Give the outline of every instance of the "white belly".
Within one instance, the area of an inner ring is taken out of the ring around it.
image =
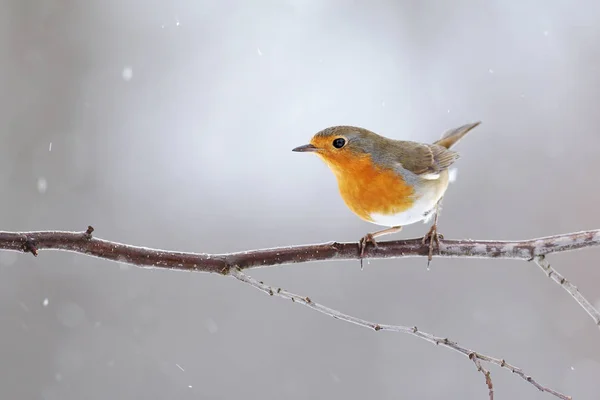
[[[376,213],[369,214],[373,223],[379,225],[388,227],[403,226],[412,224],[421,221],[427,222],[434,214],[433,210],[437,202],[437,200],[423,198],[416,201],[411,209],[400,213],[387,215]]]
[[[405,211],[395,214],[391,214],[387,215],[378,213],[370,213],[372,223],[383,226],[392,227],[409,225],[421,221],[428,222],[435,213],[435,207],[446,191],[448,184],[448,172],[444,171],[440,177],[441,181],[437,180],[432,180],[425,182],[423,188],[417,195],[417,199],[411,208]]]

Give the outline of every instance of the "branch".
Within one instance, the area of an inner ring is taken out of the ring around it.
[[[484,355],[465,348],[447,339],[434,336],[412,327],[376,324],[344,314],[313,302],[308,297],[304,298],[280,289],[275,290],[244,274],[241,270],[285,264],[332,260],[361,260],[358,243],[330,243],[294,246],[221,254],[175,252],[128,245],[96,238],[92,236],[94,230],[90,225],[85,232],[46,231],[28,232],[0,232],[0,250],[26,252],[37,256],[40,250],[59,250],[73,252],[148,268],[160,268],[215,273],[232,276],[269,294],[291,299],[332,317],[379,331],[384,330],[409,334],[438,345],[449,348],[469,357],[484,375],[488,386],[490,399],[493,399],[493,387],[490,374],[481,364],[481,360],[510,370],[542,391],[550,393],[561,399],[569,399],[569,397],[540,385],[520,369],[508,364],[504,360]],[[600,229],[520,241],[440,240],[436,257],[487,258],[517,259],[536,262],[552,279],[570,293],[593,319],[596,325],[600,325],[600,313],[581,294],[577,288],[551,267],[545,259],[547,254],[600,246]],[[393,258],[423,256],[429,256],[429,246],[423,244],[421,238],[396,241],[381,242],[375,247],[369,247],[363,258]]]
[[[490,400],[493,400],[493,388],[490,373],[481,366],[481,362],[487,362],[509,370],[534,386],[539,390],[553,395],[562,400],[571,400],[571,397],[543,386],[527,375],[519,368],[508,363],[504,360],[476,352],[446,338],[438,337],[420,330],[415,326],[410,327],[397,325],[379,324],[345,314],[327,307],[315,302],[308,297],[304,297],[287,291],[280,288],[275,288],[267,285],[245,274],[238,268],[231,268],[229,275],[265,293],[270,295],[292,300],[292,302],[304,305],[314,310],[337,319],[376,331],[388,331],[407,334],[417,337],[433,344],[448,348],[462,354],[472,360],[480,371],[485,375],[486,383],[488,387]]]
[[[44,231],[30,232],[10,232],[0,231],[0,250],[27,252],[37,255],[39,250],[63,250],[130,264],[140,267],[153,267],[226,274],[230,266],[235,265],[241,269],[272,266],[284,264],[334,260],[360,260],[358,243],[329,243],[293,246],[220,254],[174,252],[128,245],[92,237],[93,228],[89,227],[86,232]],[[539,256],[600,246],[600,230],[593,230],[520,241],[450,240],[440,240],[439,252],[435,257],[487,258],[517,259],[530,261]],[[368,247],[363,258],[374,259],[428,256],[430,246],[422,244],[422,238],[395,241],[379,242],[376,248]]]
[[[489,399],[492,400],[494,399],[493,384],[491,378],[491,374],[488,370],[483,367],[479,358],[475,356],[475,353],[469,354],[469,358],[473,361],[477,368],[477,370],[483,374],[485,378],[485,382],[488,388],[489,392]]]
[[[571,283],[553,268],[543,255],[534,257],[536,264],[546,273],[548,277],[552,279],[570,294],[577,302],[590,316],[599,327],[600,325],[600,314],[592,304],[586,299],[585,299],[576,286]]]
[[[0,231],[0,250],[29,252],[36,256],[39,250],[63,250],[134,265],[140,267],[153,267],[192,271],[227,274],[233,264],[241,269],[272,266],[285,264],[332,260],[360,260],[359,246],[355,243],[330,243],[283,247],[222,254],[172,252],[168,251],[128,245],[91,237],[94,230],[90,225],[85,232],[46,231],[30,232],[8,232]],[[437,257],[488,258],[520,259],[529,261],[534,260],[545,270],[552,279],[568,291],[593,319],[596,325],[600,327],[600,313],[578,292],[577,288],[552,269],[547,268],[541,264],[547,254],[570,251],[600,246],[600,230],[591,230],[520,241],[448,240],[440,240]],[[363,258],[393,258],[423,256],[429,256],[429,246],[422,243],[422,238],[396,241],[378,242],[377,247],[369,247]]]

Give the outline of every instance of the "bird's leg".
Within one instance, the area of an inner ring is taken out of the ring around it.
[[[361,270],[362,268],[362,259],[364,256],[365,251],[368,243],[372,243],[375,248],[377,247],[377,243],[375,238],[382,236],[399,232],[402,230],[402,226],[394,226],[396,227],[391,227],[383,230],[372,233],[369,233],[359,240],[359,247],[361,262]]]
[[[438,252],[439,252],[440,239],[443,239],[443,235],[437,232],[437,225],[441,202],[443,200],[441,199],[436,203],[435,210],[434,221],[430,229],[427,234],[423,237],[422,242],[423,246],[429,239],[428,267],[432,259],[433,254],[434,242],[437,246]]]

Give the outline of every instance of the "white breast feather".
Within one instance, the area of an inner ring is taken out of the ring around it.
[[[371,213],[370,216],[374,224],[389,227],[409,225],[421,221],[426,221],[433,215],[433,211],[425,218],[425,214],[433,209],[439,199],[436,192],[425,192],[423,196],[417,199],[411,208],[401,213],[390,215],[386,215],[378,213]]]
[[[448,183],[448,171],[444,171],[441,178],[447,181],[445,184],[432,190],[424,190],[416,194],[417,199],[410,209],[403,212],[391,215],[387,215],[379,213],[370,213],[372,223],[383,226],[390,227],[409,225],[420,221],[427,222],[433,217],[435,211],[433,210],[440,199],[445,193]],[[456,176],[456,171],[453,171],[449,174]],[[430,178],[429,180],[434,180]]]

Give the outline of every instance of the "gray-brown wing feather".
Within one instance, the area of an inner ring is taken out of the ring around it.
[[[459,157],[458,153],[447,149],[441,146],[433,144],[423,144],[412,142],[400,142],[398,146],[401,146],[403,151],[398,152],[398,162],[406,169],[418,175],[437,174],[449,168]]]
[[[480,124],[480,122],[476,122],[463,125],[448,131],[443,135],[441,139],[432,144],[423,144],[412,142],[400,142],[405,151],[400,153],[402,154],[400,162],[404,168],[418,175],[432,174],[436,174],[449,168],[459,157],[458,153],[448,149],[453,146],[469,132]]]

